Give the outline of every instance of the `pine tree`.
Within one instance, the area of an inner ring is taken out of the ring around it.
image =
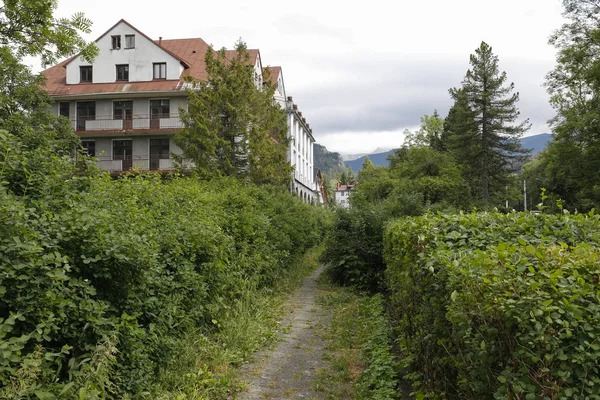
[[[450,94],[455,102],[445,122],[449,150],[453,153],[458,162],[464,165],[465,176],[472,186],[479,188],[482,202],[486,205],[495,188],[503,187],[508,175],[513,169],[513,162],[524,158],[526,151],[520,146],[519,138],[531,127],[528,120],[515,124],[520,114],[516,106],[520,95],[514,92],[514,83],[506,85],[506,73],[498,70],[498,57],[493,54],[490,46],[483,41],[480,46],[470,58],[471,69],[468,70],[460,88],[450,89]]]
[[[272,184],[286,186],[291,178],[291,167],[287,161],[287,147],[289,142],[287,130],[287,113],[273,100],[274,88],[267,76],[261,88],[256,87],[253,67],[245,44],[239,40],[235,47],[235,57],[228,58],[224,48],[217,52],[208,51],[205,58],[208,80],[200,82],[192,81],[194,89],[188,92],[188,111],[180,110],[180,117],[184,126],[175,136],[176,143],[182,148],[183,155],[177,158],[181,162],[185,159],[192,160],[200,177],[206,179],[219,176],[236,176],[257,184]]]

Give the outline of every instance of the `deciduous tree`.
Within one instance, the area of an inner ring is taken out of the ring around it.
[[[557,113],[551,121],[554,137],[548,149],[542,156],[541,163],[544,167],[545,185],[549,191],[566,200],[567,207],[585,210],[600,206],[600,159],[598,155],[600,151],[600,105],[600,0],[563,0],[564,14],[567,22],[551,36],[550,41],[558,50],[556,68],[547,75],[547,88],[551,98],[551,103]]]
[[[79,13],[70,18],[53,18],[57,3],[53,0],[7,0],[0,3],[0,150],[0,184],[6,186],[10,192],[23,196],[34,196],[48,191],[50,186],[59,186],[63,178],[72,176],[70,154],[79,141],[67,122],[48,111],[51,100],[43,89],[44,77],[34,74],[23,62],[23,56],[39,57],[44,65],[78,52],[89,61],[97,54],[97,48],[92,44],[87,44],[80,34],[90,32],[92,22]]]

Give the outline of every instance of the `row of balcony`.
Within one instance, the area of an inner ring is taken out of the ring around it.
[[[121,118],[117,118],[110,116],[80,116],[76,118],[72,118],[71,121],[74,131],[79,132],[122,132],[132,131],[175,130],[182,128],[183,126],[178,114],[161,114],[157,115],[143,114],[132,114]]]
[[[302,174],[297,171],[296,171],[294,175],[294,179],[306,187],[311,189],[312,190],[316,190],[316,183],[313,178],[307,175]]]
[[[175,170],[178,165],[173,158],[159,158],[159,156],[149,155],[128,155],[124,156],[96,156],[98,167],[110,172],[119,172],[136,170],[139,171],[168,171]],[[184,169],[189,169],[193,168],[193,164],[190,162],[184,162],[183,165],[179,165]]]

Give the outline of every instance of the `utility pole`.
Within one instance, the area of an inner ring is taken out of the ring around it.
[[[527,189],[526,184],[526,180],[523,181],[524,200],[524,211],[527,211],[527,195],[526,191]]]

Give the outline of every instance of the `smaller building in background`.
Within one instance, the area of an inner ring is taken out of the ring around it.
[[[349,198],[355,187],[356,182],[350,183],[346,182],[346,184],[341,184],[339,181],[336,186],[335,195],[335,202],[342,207],[348,208],[350,205]]]

